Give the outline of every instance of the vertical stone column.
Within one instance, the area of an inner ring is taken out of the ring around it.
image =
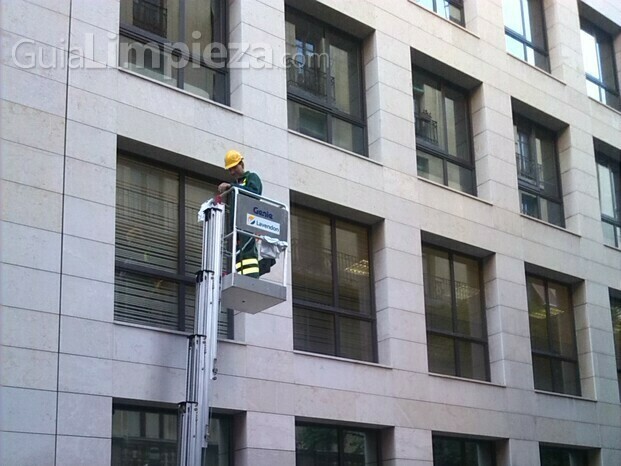
[[[395,427],[383,431],[381,436],[382,450],[382,464],[388,466],[432,466],[433,464],[431,431],[401,427]]]
[[[295,464],[295,418],[291,416],[280,415],[249,411],[243,414],[236,416],[235,421],[234,438],[236,439],[234,464],[241,466],[287,466]]]
[[[531,347],[528,314],[528,307],[525,283],[524,265],[523,261],[501,254],[496,254],[487,261],[484,268],[485,284],[486,312],[488,331],[491,381],[508,387],[521,389],[514,392],[516,396],[524,390],[533,390],[534,386],[532,368]],[[528,406],[522,406],[526,411]]]

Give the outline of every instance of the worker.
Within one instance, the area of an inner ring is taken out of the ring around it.
[[[255,173],[251,172],[245,170],[244,161],[244,157],[238,150],[229,150],[225,155],[224,167],[235,181],[232,183],[223,182],[218,187],[218,192],[221,194],[233,187],[260,195],[262,194],[262,183],[259,176]],[[237,260],[235,268],[238,273],[255,278],[259,278],[260,274],[259,263],[256,242],[253,237],[239,233],[237,241]],[[232,198],[229,201],[229,207],[232,207]]]

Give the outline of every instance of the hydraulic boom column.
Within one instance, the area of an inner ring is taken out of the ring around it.
[[[208,447],[209,421],[209,381],[215,379],[217,371],[215,367],[217,346],[218,319],[220,306],[222,267],[222,243],[224,223],[224,205],[211,200],[202,206],[199,215],[204,215],[203,234],[203,247],[201,269],[197,274],[196,304],[195,311],[194,334],[189,337],[186,390],[186,401],[180,403],[181,419],[180,425],[179,466],[202,466],[203,450]]]

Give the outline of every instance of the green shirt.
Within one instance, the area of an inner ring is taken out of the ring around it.
[[[258,175],[255,173],[247,171],[243,176],[237,179],[235,183],[232,184],[232,186],[260,195],[262,194],[262,183]]]

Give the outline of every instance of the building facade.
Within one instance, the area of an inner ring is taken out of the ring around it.
[[[615,0],[97,0],[3,0],[2,4],[2,314],[0,463],[15,466],[176,465],[177,405],[185,396],[187,337],[193,326],[194,274],[200,265],[200,231],[195,212],[228,174],[221,168],[225,152],[234,147],[246,155],[247,168],[261,174],[265,195],[291,205],[288,301],[255,315],[221,310],[217,381],[213,383],[211,435],[206,464],[222,466],[359,465],[554,465],[613,466],[621,464],[621,102],[621,5]]]

